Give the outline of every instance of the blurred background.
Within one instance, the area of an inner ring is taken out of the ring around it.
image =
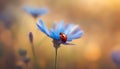
[[[54,21],[59,22],[59,21],[64,19],[65,23],[74,22],[74,23],[79,25],[82,30],[84,31],[84,35],[79,39],[74,40],[71,42],[77,45],[73,46],[69,46],[61,45],[61,46],[58,51],[58,56],[57,69],[117,69],[117,68],[116,64],[112,61],[111,57],[111,53],[115,48],[119,48],[120,44],[120,1],[118,0],[0,0],[0,69],[16,69],[17,66],[23,66],[23,69],[25,69],[25,65],[21,60],[21,58],[18,52],[21,47],[27,51],[27,56],[31,58],[31,60],[28,65],[29,69],[34,69],[34,67],[32,57],[31,45],[29,41],[29,32],[32,32],[34,37],[34,44],[35,50],[37,57],[37,59],[41,68],[42,69],[53,69],[54,61],[54,48],[52,42],[52,40],[43,33],[37,29],[36,25],[37,19],[35,19],[30,15],[25,12],[22,7],[25,5],[36,7],[45,7],[49,8],[49,13],[45,15],[39,17],[37,18],[42,18],[46,25],[50,28],[52,24]]]

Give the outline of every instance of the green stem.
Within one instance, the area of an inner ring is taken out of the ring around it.
[[[35,50],[33,43],[32,44],[32,50],[34,61],[36,59]]]
[[[54,69],[56,69],[57,61],[57,48],[55,48],[55,60],[54,65]]]
[[[29,69],[29,67],[27,63],[26,65],[26,69]]]
[[[33,43],[31,43],[32,47],[33,58],[35,62],[36,67],[37,65],[36,69],[40,69],[40,67],[37,61],[36,54],[35,53],[35,49]]]

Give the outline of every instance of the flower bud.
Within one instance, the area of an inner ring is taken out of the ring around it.
[[[27,51],[26,50],[21,48],[20,50],[19,48],[19,55],[22,56],[26,56],[27,55]]]
[[[33,42],[33,36],[32,32],[29,32],[29,39],[32,44]]]
[[[30,62],[30,58],[25,56],[26,57],[22,57],[22,61],[26,64],[28,64]]]

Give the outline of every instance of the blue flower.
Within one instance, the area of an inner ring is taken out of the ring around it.
[[[37,17],[47,13],[48,11],[48,9],[46,8],[41,7],[43,8],[36,8],[25,6],[24,9],[27,13],[31,14],[32,16],[36,18]]]
[[[64,44],[68,45],[72,43],[69,43],[74,39],[78,39],[79,38],[83,35],[83,31],[81,31],[78,25],[70,24],[64,24],[64,21],[62,21],[59,23],[54,23],[52,28],[49,30],[48,29],[42,20],[43,19],[39,19],[37,25],[38,29],[40,30],[44,33],[49,37],[53,39],[54,46],[59,46],[60,44]],[[62,41],[61,34],[62,32],[63,34],[63,39]],[[67,41],[64,41],[64,37],[66,40]]]
[[[118,65],[120,65],[120,50],[116,50],[112,52],[111,57],[114,63]]]

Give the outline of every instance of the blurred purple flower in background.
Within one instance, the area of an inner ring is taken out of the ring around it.
[[[23,58],[22,56],[22,61],[26,64],[28,64],[30,62],[30,58],[25,56]]]
[[[38,8],[37,8],[26,6],[23,7],[24,10],[35,18],[37,17],[45,14],[48,13],[48,9],[44,7]]]
[[[30,61],[30,59],[27,55],[27,51],[25,49],[21,48],[20,48],[18,52],[21,57],[21,61],[26,64],[26,68],[28,69],[28,64]],[[19,69],[19,67],[17,68]],[[21,68],[21,67],[20,66],[20,68]]]
[[[116,65],[120,65],[120,50],[116,50],[111,53],[111,57],[113,61]]]
[[[15,18],[13,13],[6,11],[2,11],[4,12],[0,12],[0,20],[1,22],[0,23],[3,23],[4,26],[9,29],[15,22],[16,19]]]

